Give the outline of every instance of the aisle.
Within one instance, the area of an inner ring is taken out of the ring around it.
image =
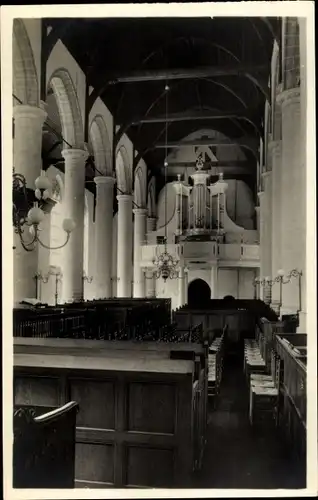
[[[251,429],[248,420],[248,393],[242,371],[241,364],[236,360],[225,363],[220,397],[216,410],[210,410],[208,418],[208,438],[202,470],[198,473],[195,482],[197,488],[251,488],[255,489],[304,488],[305,484],[297,467],[291,461],[276,436],[272,433],[256,432]]]

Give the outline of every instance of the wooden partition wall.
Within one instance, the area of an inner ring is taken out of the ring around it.
[[[75,475],[76,487],[190,487],[194,470],[200,467],[205,439],[206,413],[206,349],[198,344],[173,344],[83,341],[57,339],[15,339],[14,370],[14,387],[15,404],[29,404],[49,406],[60,405],[65,401],[74,400],[80,405],[77,417]],[[22,346],[25,340],[29,342],[28,346]]]
[[[305,465],[306,461],[307,407],[307,356],[306,352],[307,340],[307,334],[277,334],[275,341],[275,349],[277,357],[279,380],[279,388],[278,423],[283,437],[289,445],[290,448]]]
[[[203,326],[203,335],[210,344],[218,331],[219,335],[227,326],[227,342],[231,343],[235,343],[239,342],[242,336],[246,337],[254,335],[256,319],[249,311],[227,310],[220,310],[180,309],[174,313],[173,320],[178,326],[178,328],[189,328],[201,322]]]

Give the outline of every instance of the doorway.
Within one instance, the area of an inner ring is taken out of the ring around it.
[[[189,284],[188,289],[188,302],[189,306],[202,306],[202,304],[208,303],[211,298],[211,291],[210,287],[204,280],[200,279],[195,279]]]

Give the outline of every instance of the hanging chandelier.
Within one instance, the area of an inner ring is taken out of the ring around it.
[[[44,243],[39,237],[41,229],[40,224],[44,219],[49,204],[48,201],[51,195],[52,187],[51,183],[43,170],[40,175],[35,181],[35,192],[27,187],[26,180],[23,175],[15,172],[13,167],[13,225],[15,229],[15,233],[19,235],[22,247],[27,251],[34,251],[38,242],[43,248],[55,250],[62,248],[68,243],[71,232],[75,229],[75,224],[73,220],[68,218],[64,219],[62,227],[66,234],[66,239],[64,243],[56,247],[52,247]],[[28,231],[31,237],[29,241],[24,238],[25,226],[28,226]]]
[[[168,251],[167,244],[167,173],[168,163],[167,159],[168,141],[168,97],[169,87],[167,82],[165,87],[166,99],[166,116],[165,139],[165,159],[164,163],[165,175],[165,203],[164,207],[165,213],[165,222],[164,229],[165,227],[164,244],[164,250],[161,254],[157,252],[156,258],[153,259],[153,263],[155,267],[154,274],[155,278],[158,279],[162,278],[166,282],[168,278],[175,279],[179,277],[179,273],[177,269],[178,264],[178,260],[173,257]]]

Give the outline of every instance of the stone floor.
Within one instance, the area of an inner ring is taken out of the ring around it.
[[[223,377],[219,399],[215,410],[209,410],[207,444],[202,469],[196,476],[194,488],[243,489],[288,489],[305,488],[305,475],[291,459],[288,452],[274,432],[257,431],[251,428],[248,419],[248,389],[243,375],[241,359],[237,357],[225,360]]]

